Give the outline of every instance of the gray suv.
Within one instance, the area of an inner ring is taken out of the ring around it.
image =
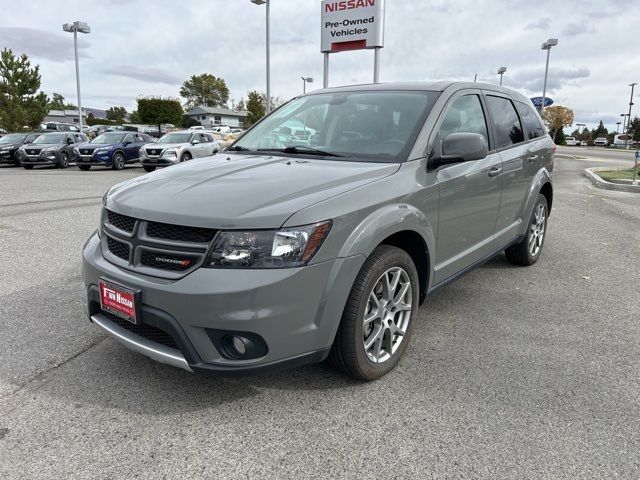
[[[403,354],[415,329],[418,307],[428,295],[504,250],[510,263],[530,266],[541,256],[553,194],[551,179],[555,147],[530,101],[519,93],[493,85],[443,82],[433,83],[364,85],[321,90],[291,100],[255,125],[222,154],[122,182],[106,192],[99,230],[86,242],[83,253],[83,276],[88,292],[88,315],[95,324],[123,344],[154,359],[192,371],[243,374],[322,361],[327,358],[356,379],[374,380],[391,371]],[[314,131],[314,135],[289,137],[281,132],[292,123]]]
[[[195,158],[210,156],[218,152],[220,149],[219,145],[212,135],[206,132],[190,131],[179,131],[177,132],[171,132],[166,134],[154,142],[145,145],[139,149],[139,155],[140,161],[144,169],[148,172],[154,171],[158,167],[172,165]]]

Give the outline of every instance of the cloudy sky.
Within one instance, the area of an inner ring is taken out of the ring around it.
[[[631,82],[640,81],[640,55],[637,48],[640,16],[637,0],[526,1],[518,0],[386,0],[385,46],[381,55],[381,78],[382,82],[425,80],[472,80],[476,73],[479,81],[497,82],[497,67],[508,66],[503,83],[531,97],[542,94],[545,54],[539,47],[546,38],[559,37],[559,45],[551,51],[548,94],[556,103],[574,108],[576,121],[590,125],[602,119],[612,129],[628,107]],[[132,110],[138,95],[177,96],[181,83],[191,74],[209,72],[225,79],[236,102],[250,89],[264,89],[264,6],[256,6],[248,0],[147,0],[56,1],[30,0],[17,7],[15,0],[0,0],[0,46],[28,55],[41,66],[42,88],[47,94],[58,92],[74,103],[76,99],[72,36],[61,29],[63,23],[78,20],[89,22],[93,33],[82,36],[80,45],[83,105],[98,108],[120,105]],[[320,0],[271,0],[272,52],[272,94],[287,99],[302,92],[302,75],[315,77],[314,89],[322,86],[322,58],[320,51]],[[372,78],[373,53],[369,51],[339,53],[331,56],[330,86],[369,82]],[[640,88],[635,103],[640,105]]]

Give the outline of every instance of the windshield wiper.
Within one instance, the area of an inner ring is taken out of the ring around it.
[[[232,151],[248,151],[251,150],[247,148],[239,145],[235,145],[228,148],[225,150]]]
[[[339,157],[345,157],[345,155],[338,154],[317,149],[311,147],[303,146],[289,146],[282,149],[259,149],[259,151],[276,151],[285,153],[302,154],[316,155],[320,156]]]

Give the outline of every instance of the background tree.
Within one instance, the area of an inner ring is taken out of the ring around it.
[[[248,92],[246,108],[247,112],[247,116],[244,123],[245,129],[251,126],[258,121],[265,115],[265,111],[264,96],[261,92],[255,90]]]
[[[235,111],[246,111],[246,104],[244,98],[241,98],[239,102],[237,103],[235,107]]]
[[[564,128],[573,124],[574,117],[574,113],[572,109],[559,105],[555,105],[544,109],[543,118],[546,123],[554,142],[556,142],[556,137],[559,131],[564,129]],[[560,137],[564,140],[564,132]]]
[[[49,110],[75,110],[77,109],[76,105],[65,101],[65,97],[58,93],[53,93],[52,98],[49,102],[48,106]]]
[[[0,54],[0,123],[7,131],[19,131],[25,127],[33,129],[37,128],[48,112],[48,97],[42,92],[38,92],[41,84],[41,76],[37,65],[32,68],[27,56],[23,54],[19,57],[14,55],[12,51],[5,48]]]
[[[224,79],[206,73],[199,75],[193,75],[184,82],[180,90],[180,96],[186,100],[186,108],[190,109],[198,105],[212,107],[226,107],[229,99],[229,91]]]
[[[106,115],[107,119],[120,123],[124,122],[127,112],[124,107],[119,106],[117,107],[111,107],[106,110]]]
[[[195,120],[194,118],[187,115],[183,115],[182,118],[181,126],[184,128],[188,128],[193,126],[197,126],[201,125],[199,121]]]
[[[592,131],[592,135],[594,138],[603,137],[607,137],[609,133],[607,129],[604,125],[602,120],[601,120],[596,128]]]
[[[141,123],[137,110],[135,110],[130,113],[129,118],[130,123],[136,124]]]
[[[152,97],[142,97],[137,99],[137,108],[138,116],[141,122],[156,125],[158,125],[160,132],[162,124],[169,123],[176,125],[180,125],[182,121],[183,110],[179,100],[170,98]]]
[[[628,133],[631,134],[634,141],[640,141],[640,117],[636,116],[630,121],[628,126],[627,129]]]

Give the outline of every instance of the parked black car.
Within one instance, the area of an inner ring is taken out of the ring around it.
[[[7,134],[0,137],[0,163],[4,163],[13,164],[20,167],[20,162],[16,154],[19,148],[24,145],[27,145],[33,142],[40,134],[38,133],[28,132],[30,133],[17,133]]]
[[[45,133],[41,135],[31,144],[25,145],[19,148],[17,154],[21,165],[26,169],[31,169],[36,165],[54,165],[60,168],[66,168],[73,157],[73,148],[78,144],[88,142],[87,136],[81,133],[67,132],[57,132],[55,133]]]

